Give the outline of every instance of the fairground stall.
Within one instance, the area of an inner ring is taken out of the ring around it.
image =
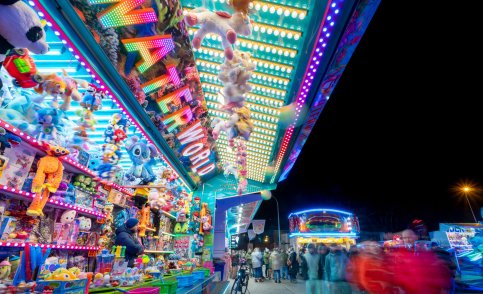
[[[481,274],[483,269],[483,225],[480,223],[440,223],[439,231],[431,232],[431,240],[437,243],[442,247],[454,253],[456,257],[455,261],[457,262],[458,270],[461,277],[457,280],[475,290],[483,291],[483,278]]]
[[[277,183],[287,177],[308,136],[379,4],[378,0],[330,0],[326,1],[170,0],[8,0],[0,3],[0,289],[47,291],[54,288],[61,293],[110,292],[151,286],[166,292],[196,291],[212,286],[214,258],[223,256],[226,236],[247,227],[260,205],[260,192],[275,189]]]
[[[292,247],[298,249],[305,247],[310,243],[317,245],[324,245],[329,246],[332,244],[336,244],[340,245],[348,250],[351,245],[355,245],[360,232],[358,218],[352,213],[344,211],[332,209],[312,209],[291,213],[289,216],[289,236]]]

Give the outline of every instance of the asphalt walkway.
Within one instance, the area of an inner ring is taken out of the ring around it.
[[[252,278],[250,278],[249,283],[247,294],[301,294],[305,293],[305,282],[300,280],[296,283],[292,283],[287,280],[282,280],[281,283],[276,283],[272,280],[266,280],[260,283],[255,283],[255,280]],[[230,293],[231,287],[233,283],[233,280],[230,280],[230,285],[228,291],[225,293]]]

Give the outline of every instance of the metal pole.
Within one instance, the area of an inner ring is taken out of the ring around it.
[[[275,199],[277,207],[278,226],[278,244],[279,246],[277,247],[281,248],[281,240],[280,225],[279,208],[279,206],[278,201],[276,197],[272,195],[273,198]]]
[[[469,206],[474,219],[475,223],[479,223],[478,222],[474,213],[471,205],[468,198],[467,194],[465,192],[465,197],[467,201]]]

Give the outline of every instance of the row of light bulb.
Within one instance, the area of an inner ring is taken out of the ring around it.
[[[265,114],[276,116],[278,117],[280,115],[280,111],[277,110],[273,108],[265,106],[262,106],[258,104],[251,103],[251,101],[250,101],[245,104],[248,106],[250,110]],[[210,101],[215,102],[219,102],[221,103],[217,95],[209,93],[205,93],[205,98]]]
[[[258,91],[261,95],[272,95],[281,97],[278,99],[283,99],[286,94],[286,91],[282,90],[283,91],[276,90],[273,88],[256,85],[256,84],[249,83],[252,87],[252,91]],[[219,81],[218,77],[213,75],[203,73],[199,73],[201,78],[209,79],[211,81],[206,83],[212,83],[216,85],[221,85],[222,83],[223,82]],[[273,97],[271,96],[271,98],[276,98],[278,97]]]
[[[281,64],[279,63],[267,61],[255,58],[252,58],[252,62],[259,67],[276,71],[280,71],[284,73],[290,74],[293,70],[293,66]],[[198,49],[193,48],[194,51],[202,53],[206,55],[213,56],[220,58],[224,58],[224,53],[222,50],[218,50],[210,48],[203,46],[202,46]]]
[[[246,41],[242,38],[238,38],[235,45],[243,47],[250,49],[258,50],[273,54],[273,55],[278,54],[276,55],[283,56],[293,58],[296,56],[297,52],[296,50],[288,49],[281,47],[270,45],[265,44],[267,43],[262,43],[254,41]],[[216,34],[208,34],[204,37],[212,40],[221,42],[222,40],[220,36]],[[191,29],[188,31],[191,36],[198,30],[196,29]],[[255,25],[254,30],[257,31],[259,27]],[[263,26],[260,30],[266,30]]]
[[[252,78],[257,79],[261,81],[266,82],[283,85],[288,85],[289,81],[289,79],[281,78],[275,76],[263,74],[264,73],[255,73],[255,71],[252,75]],[[214,62],[205,61],[201,59],[197,59],[196,62],[197,65],[202,67],[207,68],[214,70],[216,70],[216,72],[220,72],[221,68],[220,64],[212,63]]]
[[[263,127],[261,128],[269,129],[273,130],[277,128],[277,126],[276,124],[268,123],[256,119],[252,119],[253,124],[256,126]],[[226,119],[228,118],[228,114],[227,113],[212,109],[211,109],[208,111],[215,116]]]
[[[260,164],[264,165],[264,162],[260,163],[261,161],[268,162],[269,158],[269,155],[251,152],[248,156],[248,161],[254,161],[255,164]],[[226,156],[228,158],[235,159],[235,153],[232,149],[227,147],[228,146],[221,146],[218,151],[222,156]]]
[[[282,107],[284,103],[283,101],[278,101],[274,99],[270,98],[265,98],[262,96],[257,95],[248,93],[250,94],[245,94],[247,101],[269,107]],[[219,86],[208,83],[202,83],[203,90],[208,91],[212,91],[213,93],[217,93],[223,89]]]
[[[278,122],[278,118],[277,117],[269,116],[264,114],[254,113],[252,111],[251,116],[254,118],[260,120],[262,120],[273,123],[277,123]],[[220,109],[224,106],[223,105],[217,102],[214,102],[211,101],[207,102],[208,107],[212,108],[213,109]],[[249,103],[245,103],[245,107],[246,106],[251,110],[252,110]]]
[[[272,149],[270,147],[251,142],[246,142],[247,148],[249,151],[251,147],[252,148],[258,149],[262,151],[269,151]],[[220,143],[223,145],[227,145],[228,144],[226,141],[226,136],[223,135],[225,134],[220,134],[220,138],[222,139]],[[263,154],[269,155],[269,153],[268,152],[266,153],[260,153]]]

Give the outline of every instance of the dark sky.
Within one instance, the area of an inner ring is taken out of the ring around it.
[[[359,215],[362,230],[375,231],[395,231],[403,229],[416,217],[423,219],[431,230],[436,230],[440,222],[468,222],[473,219],[465,200],[451,191],[451,187],[463,180],[471,180],[483,187],[483,93],[483,76],[481,62],[483,50],[480,45],[483,27],[479,10],[464,3],[437,1],[418,1],[412,4],[403,1],[385,0],[380,6],[377,12],[310,136],[289,177],[272,193],[279,199],[282,228],[287,228],[286,218],[290,212],[305,208],[328,207],[350,210]],[[262,204],[255,218],[266,218],[272,227],[276,228],[276,203],[272,200]],[[481,219],[479,208],[483,205],[482,194],[471,199],[476,216]]]

